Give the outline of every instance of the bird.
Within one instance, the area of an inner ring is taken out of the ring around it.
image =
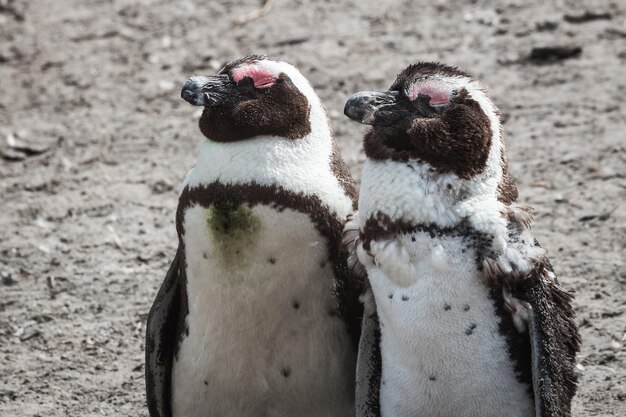
[[[251,54],[227,63],[216,75],[191,77],[182,87],[181,98],[194,105],[204,107],[198,123],[204,139],[197,161],[185,178],[176,213],[178,249],[148,315],[145,347],[147,403],[151,417],[342,416],[354,415],[355,370],[362,310],[359,300],[359,282],[347,266],[347,255],[340,250],[342,232],[347,215],[354,211],[357,197],[354,183],[333,138],[328,114],[308,80],[291,63]]]
[[[350,96],[343,111],[347,117],[370,127],[362,142],[366,158],[362,171],[357,213],[352,214],[345,227],[343,245],[350,254],[349,263],[354,272],[367,277],[362,327],[357,364],[356,405],[357,417],[464,416],[550,417],[571,415],[571,403],[577,388],[576,355],[580,347],[580,335],[575,320],[572,295],[559,284],[545,249],[539,245],[532,230],[533,209],[518,202],[517,185],[509,172],[499,112],[482,83],[463,70],[437,62],[418,62],[402,70],[387,92],[363,91]]]

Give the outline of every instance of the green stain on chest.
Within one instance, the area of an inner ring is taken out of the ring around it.
[[[222,259],[227,266],[241,265],[245,260],[245,250],[256,245],[262,226],[261,220],[248,205],[240,205],[230,202],[217,202],[206,209],[207,226],[212,237],[215,248],[217,253]]]

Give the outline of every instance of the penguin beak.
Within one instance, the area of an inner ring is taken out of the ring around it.
[[[348,117],[360,123],[370,125],[379,125],[382,120],[381,116],[386,116],[386,113],[393,112],[394,108],[398,103],[399,92],[395,91],[380,92],[368,91],[363,91],[355,94],[349,98],[344,107],[344,114]]]
[[[212,107],[217,106],[223,103],[233,95],[234,91],[234,84],[226,73],[221,75],[203,76],[192,76],[184,85],[181,92],[181,97],[192,105]]]

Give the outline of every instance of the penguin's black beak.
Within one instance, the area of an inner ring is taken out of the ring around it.
[[[192,76],[184,85],[181,92],[181,97],[192,105],[213,107],[222,104],[230,98],[235,92],[235,85],[228,75],[224,74],[219,75],[205,76]]]
[[[376,92],[372,91],[359,92],[350,97],[346,103],[344,109],[344,114],[348,117],[360,123],[371,125],[384,125],[390,122],[389,118],[400,110],[398,107],[399,91]]]

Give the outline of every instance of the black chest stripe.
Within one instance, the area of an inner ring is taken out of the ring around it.
[[[472,227],[468,221],[463,221],[453,227],[441,227],[435,224],[416,224],[404,221],[394,221],[387,215],[381,212],[377,212],[375,216],[370,217],[366,222],[361,232],[361,237],[364,249],[369,250],[372,241],[376,240],[389,239],[401,234],[410,235],[416,233],[428,233],[431,238],[442,237],[457,237],[465,239],[469,249],[474,249],[476,254],[475,262],[478,270],[482,271],[485,258],[495,258],[496,255],[492,249],[493,236],[479,231]]]
[[[187,209],[195,204],[205,207],[212,205],[229,205],[238,206],[245,203],[251,207],[261,204],[269,206],[279,211],[290,209],[308,215],[318,232],[327,240],[328,250],[328,259],[334,270],[335,276],[334,289],[337,311],[346,324],[349,333],[353,341],[355,351],[360,331],[360,320],[362,313],[362,307],[358,300],[360,284],[357,277],[351,274],[347,266],[347,255],[340,247],[344,222],[326,205],[316,196],[292,192],[275,185],[271,186],[261,185],[253,182],[244,184],[225,185],[215,182],[204,186],[191,188],[185,187],[180,197],[176,218],[177,230],[182,245],[184,233],[184,214]],[[181,312],[181,319],[179,323],[179,334],[182,339],[187,331],[184,324],[188,308],[186,308],[186,277],[181,273],[182,291],[185,307]]]

